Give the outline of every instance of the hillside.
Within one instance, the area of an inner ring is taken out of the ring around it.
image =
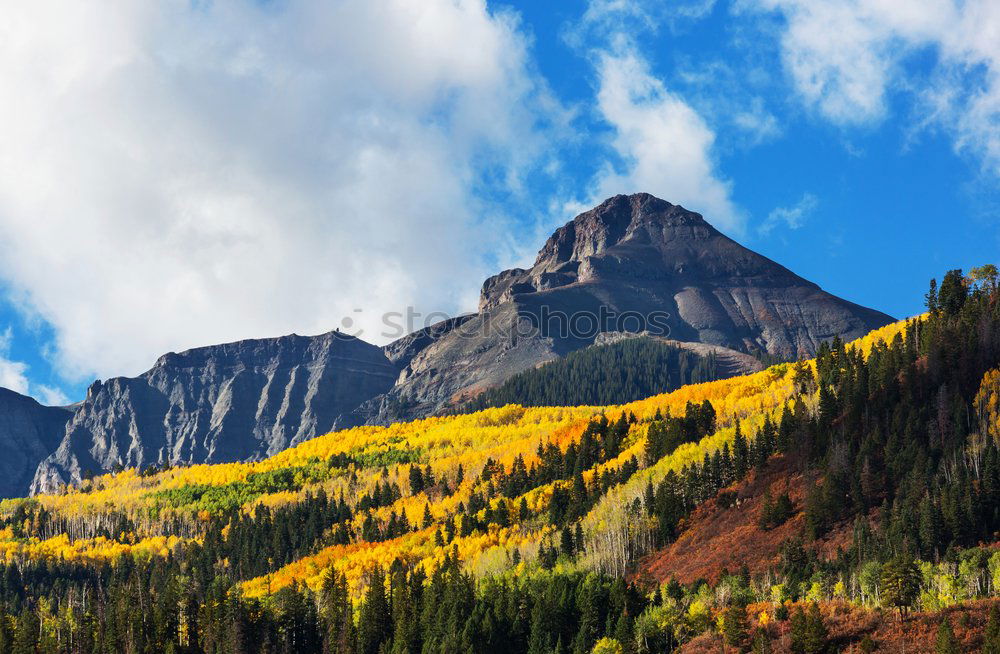
[[[1000,451],[1000,295],[994,274],[950,272],[930,294],[928,315],[881,328],[854,342],[822,344],[814,361],[777,365],[753,374],[694,385],[623,405],[527,408],[514,405],[379,427],[360,427],[320,436],[257,462],[131,470],[85,480],[76,488],[0,503],[0,650],[16,642],[38,651],[333,652],[718,651],[722,639],[737,647],[814,652],[861,647],[867,635],[886,652],[904,639],[932,632],[971,651],[1000,645],[1000,621],[983,602],[1000,590],[1000,555],[991,546],[1000,527]]]
[[[604,332],[646,332],[684,342],[706,343],[745,353],[760,352],[785,361],[814,355],[820,343],[838,336],[851,340],[894,320],[889,316],[833,296],[775,262],[729,239],[698,214],[645,193],[615,196],[569,221],[549,237],[529,269],[509,269],[487,279],[482,286],[478,313],[432,327],[433,337],[416,338],[421,347],[410,347],[398,382],[389,392],[358,409],[359,420],[381,424],[438,412],[503,383],[514,375],[590,345]]]
[[[513,404],[528,406],[611,405],[624,403],[667,392],[683,386],[758,371],[764,366],[751,356],[718,346],[681,342],[651,337],[630,338],[620,334],[602,334],[595,345],[569,354],[565,357],[515,375],[498,387],[485,391],[462,408],[464,412]]]
[[[136,377],[118,377],[93,383],[66,423],[46,422],[45,447],[14,447],[38,439],[31,425],[0,404],[0,454],[33,471],[12,476],[0,497],[55,491],[61,485],[122,468],[259,460],[326,431],[364,424],[385,424],[456,411],[475,398],[483,396],[482,407],[514,403],[558,405],[619,403],[678,387],[682,384],[754,370],[751,354],[771,362],[813,355],[820,342],[834,337],[855,338],[892,320],[889,316],[833,296],[772,261],[730,240],[697,214],[647,194],[613,196],[556,231],[543,246],[531,270],[509,270],[485,280],[479,311],[426,326],[380,348],[338,331],[312,336],[291,335],[206,346],[161,356],[149,370]],[[520,374],[620,335],[647,332],[683,350],[672,360],[613,366],[602,375],[587,374],[586,389],[556,369],[559,384],[546,381],[547,390],[498,388]],[[693,357],[718,358],[713,375],[701,370]]]
[[[257,339],[200,348],[163,355],[150,370],[135,378],[120,377],[94,383],[67,423],[49,435],[59,446],[37,461],[29,491],[36,493],[54,490],[62,483],[77,483],[85,477],[120,468],[261,459],[315,435],[333,429],[363,401],[390,388],[398,372],[377,347],[336,331],[316,336],[293,335],[270,339]],[[29,489],[23,486],[16,491],[21,495]]]

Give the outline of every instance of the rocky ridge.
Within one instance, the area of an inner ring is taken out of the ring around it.
[[[398,371],[379,348],[337,331],[313,337],[293,335],[270,339],[248,340],[163,355],[150,370],[136,378],[121,377],[94,383],[67,425],[58,449],[39,463],[29,491],[35,493],[55,490],[59,484],[79,482],[85,475],[122,467],[145,467],[149,465],[257,460],[342,425],[344,416],[365,400],[390,390]]]
[[[531,268],[506,270],[484,281],[477,314],[452,327],[444,325],[434,340],[409,357],[394,388],[387,395],[364,404],[357,413],[359,421],[383,424],[439,411],[526,369],[593,343],[600,333],[610,331],[647,331],[682,342],[702,343],[744,353],[761,352],[784,360],[813,355],[820,343],[837,335],[850,340],[892,321],[890,316],[836,297],[771,260],[744,247],[719,232],[700,215],[647,194],[614,196],[556,230],[543,246]],[[572,317],[581,318],[574,330]]]
[[[39,461],[50,455],[58,445],[65,426],[74,413],[71,407],[46,407],[31,398],[0,387],[0,485],[0,497],[10,497],[23,494],[32,480]]]
[[[754,352],[787,359],[812,355],[820,343],[837,335],[850,340],[893,320],[887,315],[840,299],[720,233],[698,214],[646,194],[614,196],[553,232],[530,268],[506,270],[484,281],[477,313],[455,317],[406,336],[382,348],[339,333],[249,340],[163,355],[149,371],[135,378],[119,377],[92,385],[85,400],[70,411],[0,401],[0,443],[7,442],[10,483],[0,491],[7,496],[53,490],[91,474],[129,466],[258,460],[310,437],[338,428],[411,419],[447,410],[523,371],[619,334],[647,332],[701,354],[712,352],[733,375],[758,367]]]

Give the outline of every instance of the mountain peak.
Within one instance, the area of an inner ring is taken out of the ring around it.
[[[757,270],[761,265],[744,266],[753,258],[765,259],[746,250],[720,233],[699,214],[646,193],[617,195],[605,200],[595,207],[578,215],[553,233],[539,252],[532,269],[510,269],[486,280],[481,293],[480,310],[488,310],[519,295],[620,274],[660,279],[664,276],[690,270],[692,263],[714,263],[714,269],[737,266]]]
[[[566,261],[581,261],[616,245],[634,240],[647,243],[668,242],[676,239],[689,240],[702,240],[719,233],[699,215],[647,193],[639,193],[631,195],[617,195],[607,199],[589,211],[582,213],[553,233],[539,253],[535,266],[543,265],[550,268]]]

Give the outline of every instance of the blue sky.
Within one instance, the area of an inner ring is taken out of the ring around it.
[[[888,0],[695,0],[669,3],[623,0],[556,3],[447,0],[318,3],[288,0],[258,4],[236,0],[188,3],[137,2],[112,10],[40,0],[7,11],[22,38],[0,44],[0,78],[15,100],[0,111],[0,383],[50,403],[79,400],[93,378],[142,372],[163,352],[242,338],[327,331],[350,319],[368,341],[385,342],[381,318],[386,311],[459,312],[473,308],[482,278],[505,266],[528,263],[552,229],[612,193],[646,191],[698,211],[726,233],[838,295],[899,317],[917,313],[929,277],[998,259],[1000,233],[1000,7],[990,0],[895,2]]]

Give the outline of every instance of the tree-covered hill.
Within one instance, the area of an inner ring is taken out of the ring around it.
[[[557,406],[616,405],[671,391],[688,384],[712,381],[720,377],[718,364],[713,354],[704,357],[650,337],[639,337],[587,348],[514,376],[497,388],[486,390],[464,408],[465,412],[513,404],[525,406]]]
[[[1000,295],[995,268],[983,267],[968,275],[952,270],[927,293],[928,314],[880,329],[854,343],[825,343],[815,360],[773,366],[759,373],[693,385],[626,404],[582,407],[501,407],[383,427],[364,427],[321,436],[260,462],[125,471],[84,481],[77,489],[0,503],[0,652],[347,652],[576,652],[753,651],[769,652],[899,651],[999,651],[1000,615],[991,608],[1000,588],[1000,496]]]

